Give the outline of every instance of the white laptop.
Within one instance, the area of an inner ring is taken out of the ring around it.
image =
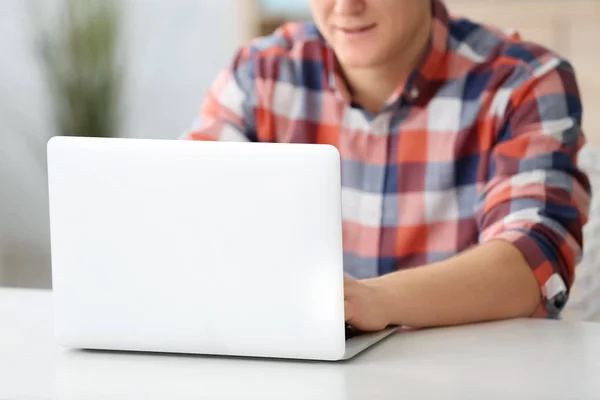
[[[340,360],[349,358],[395,332],[394,328],[347,338],[344,315],[340,156],[334,147],[325,145],[211,142],[167,140],[55,137],[48,142],[48,159],[51,243],[56,336],[59,343],[71,348],[321,360]]]

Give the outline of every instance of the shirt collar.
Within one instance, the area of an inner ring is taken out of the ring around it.
[[[401,84],[386,103],[386,108],[395,103],[401,98],[411,102],[432,94],[433,87],[432,82],[443,80],[446,75],[445,61],[448,54],[448,49],[450,16],[443,0],[431,0],[433,17],[431,34],[426,51],[417,66],[405,82]],[[329,75],[328,80],[329,88],[335,91],[337,97],[349,101],[350,95],[341,73],[341,69],[333,50],[328,43],[324,41],[328,55],[327,58]]]

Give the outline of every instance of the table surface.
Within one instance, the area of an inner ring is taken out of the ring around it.
[[[516,398],[541,399],[600,398],[600,324],[542,320],[516,320],[457,327],[404,332],[394,335],[349,361],[340,363],[272,360],[184,355],[145,354],[79,351],[60,348],[53,341],[52,314],[52,294],[48,291],[0,289],[0,399],[103,399],[107,398],[184,399],[190,398],[307,399],[419,398],[496,399]]]

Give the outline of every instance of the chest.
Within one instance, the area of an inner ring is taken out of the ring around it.
[[[306,91],[302,95],[274,98],[276,112],[272,126],[274,139],[279,142],[331,144],[339,149],[342,160],[343,182],[344,186],[375,193],[392,193],[441,192],[484,182],[487,178],[489,149],[492,145],[492,137],[482,115],[483,107],[480,101],[464,101],[451,97],[437,97],[430,100],[424,105],[398,104],[377,115],[372,115],[362,109],[348,105],[329,92],[318,93]]]

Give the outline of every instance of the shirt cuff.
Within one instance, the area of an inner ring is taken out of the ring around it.
[[[552,244],[544,237],[538,233],[516,228],[505,230],[485,239],[485,242],[492,240],[499,239],[507,241],[514,245],[522,254],[535,275],[539,285],[542,297],[540,303],[531,317],[557,319],[567,303],[569,291],[562,274],[566,270],[561,258],[559,249],[553,249]],[[554,257],[549,257],[549,253],[554,253]]]

